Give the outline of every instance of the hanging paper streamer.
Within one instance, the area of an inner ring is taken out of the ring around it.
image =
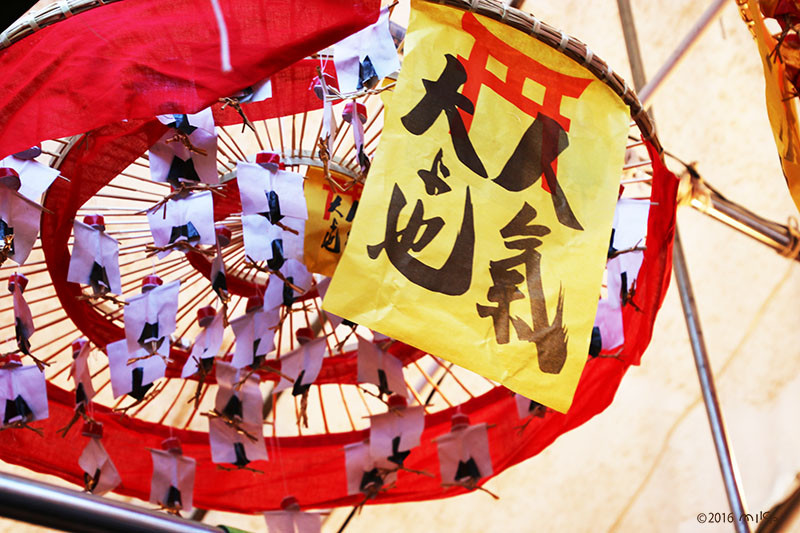
[[[562,412],[568,409],[586,359],[608,243],[628,129],[628,110],[620,98],[582,67],[532,37],[493,20],[451,8],[413,2],[402,72],[386,120],[383,135],[348,243],[323,305],[327,310],[477,372]]]
[[[305,229],[303,260],[310,271],[328,276],[332,276],[346,245],[363,187],[361,184],[355,184],[343,192],[327,181],[322,167],[308,166],[304,190],[307,204],[308,218]],[[343,185],[351,180],[331,170],[331,178]]]

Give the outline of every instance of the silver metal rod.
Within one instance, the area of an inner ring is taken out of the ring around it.
[[[707,354],[705,343],[679,233],[676,225],[673,252],[673,265],[677,284],[680,295],[701,388],[726,492],[731,510],[734,515],[734,523],[737,533],[750,533],[749,521],[743,519],[747,515],[739,487],[738,473],[728,441]],[[669,59],[652,80],[638,93],[643,106],[647,107],[647,101],[709,24],[715,19],[724,4],[725,0],[717,0],[706,11]],[[634,30],[623,28],[631,66],[635,80],[641,81],[645,79],[642,62],[639,56],[639,44]],[[622,24],[634,24],[629,0],[618,0]],[[629,54],[632,49],[636,54]]]
[[[734,527],[740,533],[750,533],[749,521],[741,519],[746,516],[745,506],[741,495],[738,471],[730,448],[710,366],[690,279],[678,230],[676,226],[673,253],[673,267],[685,317],[702,393],[705,405],[730,508],[734,516]]]
[[[222,529],[197,522],[193,522],[167,514],[139,508],[126,503],[114,501],[68,489],[3,473],[0,477],[0,516],[59,530],[103,533],[111,531],[119,532],[182,533],[222,532]]]
[[[650,101],[658,90],[662,87],[663,83],[678,65],[685,55],[699,39],[712,23],[720,14],[722,9],[728,2],[728,0],[714,0],[712,4],[706,10],[655,75],[638,93],[638,95],[643,107],[647,108]]]

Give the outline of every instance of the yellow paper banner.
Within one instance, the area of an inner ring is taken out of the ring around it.
[[[790,193],[796,205],[800,210],[800,130],[798,126],[798,117],[795,105],[795,91],[786,79],[786,70],[777,53],[773,53],[777,42],[769,33],[761,14],[757,0],[748,1],[749,16],[753,22],[752,28],[758,47],[764,70],[766,107],[774,138]]]
[[[308,219],[305,224],[304,245],[304,263],[311,272],[332,276],[346,244],[363,186],[359,184],[355,184],[345,191],[332,185],[325,179],[322,167],[308,166],[304,188],[308,213]],[[349,184],[350,179],[331,171],[331,177],[341,185]]]
[[[346,250],[322,306],[332,312],[496,380],[527,397],[564,413],[569,407],[587,355],[607,251],[628,129],[628,111],[622,100],[584,68],[522,32],[473,13],[413,0],[405,59]]]

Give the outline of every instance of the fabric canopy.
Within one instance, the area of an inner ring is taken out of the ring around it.
[[[225,45],[210,0],[125,0],[91,9],[44,28],[0,52],[0,136],[0,157],[20,151],[42,141],[83,133],[120,120],[148,119],[160,114],[196,112],[227,96],[260,81],[377,20],[379,0],[336,1],[327,0],[251,2],[219,0],[224,19],[232,71],[222,72],[221,51]]]
[[[219,30],[209,2],[184,0],[128,0],[88,11],[47,28],[0,52],[0,125],[0,154],[12,153],[49,138],[91,132],[68,153],[59,170],[72,181],[57,180],[46,197],[41,236],[47,268],[58,298],[75,325],[99,347],[123,337],[120,328],[84,301],[77,300],[81,289],[65,281],[70,229],[77,209],[137,158],[166,130],[153,116],[164,113],[193,112],[293,64],[289,73],[276,75],[275,95],[282,92],[281,104],[268,102],[244,108],[252,120],[301,111],[319,105],[308,95],[308,75],[291,70],[310,67],[298,60],[375,20],[378,1],[340,3],[332,0],[253,2],[220,0],[229,36],[232,73],[221,72]],[[93,415],[105,426],[103,441],[123,480],[116,492],[147,500],[153,463],[146,447],[158,448],[161,440],[173,434],[182,440],[184,453],[197,460],[194,503],[199,508],[251,513],[277,508],[286,493],[297,495],[303,507],[326,507],[358,503],[364,497],[347,495],[343,446],[366,439],[367,431],[266,439],[271,463],[252,465],[265,473],[219,470],[211,460],[208,435],[129,418],[97,405]],[[522,429],[510,391],[500,386],[457,407],[475,423],[490,422],[489,445],[495,474],[543,450],[560,435],[592,418],[609,405],[627,368],[639,360],[650,339],[654,317],[663,300],[669,279],[677,181],[664,167],[654,149],[649,147],[654,167],[652,204],[648,225],[648,243],[637,284],[637,310],[627,305],[623,315],[626,342],[620,356],[592,358],[584,368],[571,409],[565,415],[551,411]],[[77,460],[86,440],[74,429],[67,439],[51,438],[74,414],[74,395],[49,383],[50,418],[36,423],[50,438],[43,439],[29,430],[0,431],[0,459],[81,484],[84,477]],[[440,480],[400,471],[397,486],[371,500],[378,503],[441,498],[465,491],[459,487],[442,488]],[[413,450],[405,464],[410,469],[439,472],[435,438],[448,431],[455,407],[427,416],[421,445]],[[353,382],[354,356],[347,354],[327,364],[324,375],[332,382]],[[229,109],[214,113],[224,124],[238,121]],[[420,356],[418,351],[397,345],[405,362]]]

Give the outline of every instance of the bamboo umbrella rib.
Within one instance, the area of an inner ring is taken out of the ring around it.
[[[356,428],[347,400],[346,400],[343,387],[341,383],[337,383],[337,384],[344,409],[352,431],[356,431]]]
[[[186,422],[183,426],[183,429],[186,430],[190,425],[195,416],[199,409],[199,407],[202,403],[205,396],[209,389],[210,385],[207,383],[205,383],[202,388],[197,406],[193,407],[192,408]]]
[[[318,397],[320,406],[320,410],[322,418],[325,434],[329,434],[330,432],[328,424],[327,417],[323,400],[322,395],[322,386],[318,384],[316,386],[318,393]]]
[[[282,121],[282,117],[278,117],[275,119],[277,123],[279,135],[280,143],[281,154],[285,154],[284,137],[283,132]]]
[[[429,413],[429,406],[425,404],[425,403],[419,395],[414,387],[406,380],[406,387],[410,390],[412,395],[416,401],[418,405],[422,406],[426,414]]]
[[[414,361],[413,363],[415,367],[419,370],[425,380],[442,398],[449,407],[453,407],[453,403],[449,400],[447,396],[444,392],[435,382],[427,372],[419,365],[418,361]],[[410,387],[415,396],[419,400],[414,387]],[[420,401],[421,406],[427,403]]]
[[[364,398],[364,393],[360,386],[356,386],[355,388],[367,412],[369,416],[372,416],[372,412],[365,397]]]
[[[261,122],[265,130],[270,148],[270,150],[274,152],[275,150],[274,145],[272,141],[267,120],[264,120]]]
[[[185,380],[181,380],[181,384],[179,389],[175,396],[175,397],[169,406],[158,421],[158,424],[162,425],[167,417],[171,411],[175,406],[183,392],[187,382],[187,380],[183,379]]]
[[[160,388],[158,388],[158,385],[155,385],[154,390],[150,396],[133,412],[133,417],[137,417],[139,413],[153,401],[157,396],[161,394],[172,380],[172,378],[166,378],[162,383]]]
[[[241,155],[242,156],[242,160],[246,160],[247,159],[247,155],[245,151],[241,149],[239,145],[236,141],[236,140],[226,128],[227,127],[220,127],[221,130],[225,133]]]

